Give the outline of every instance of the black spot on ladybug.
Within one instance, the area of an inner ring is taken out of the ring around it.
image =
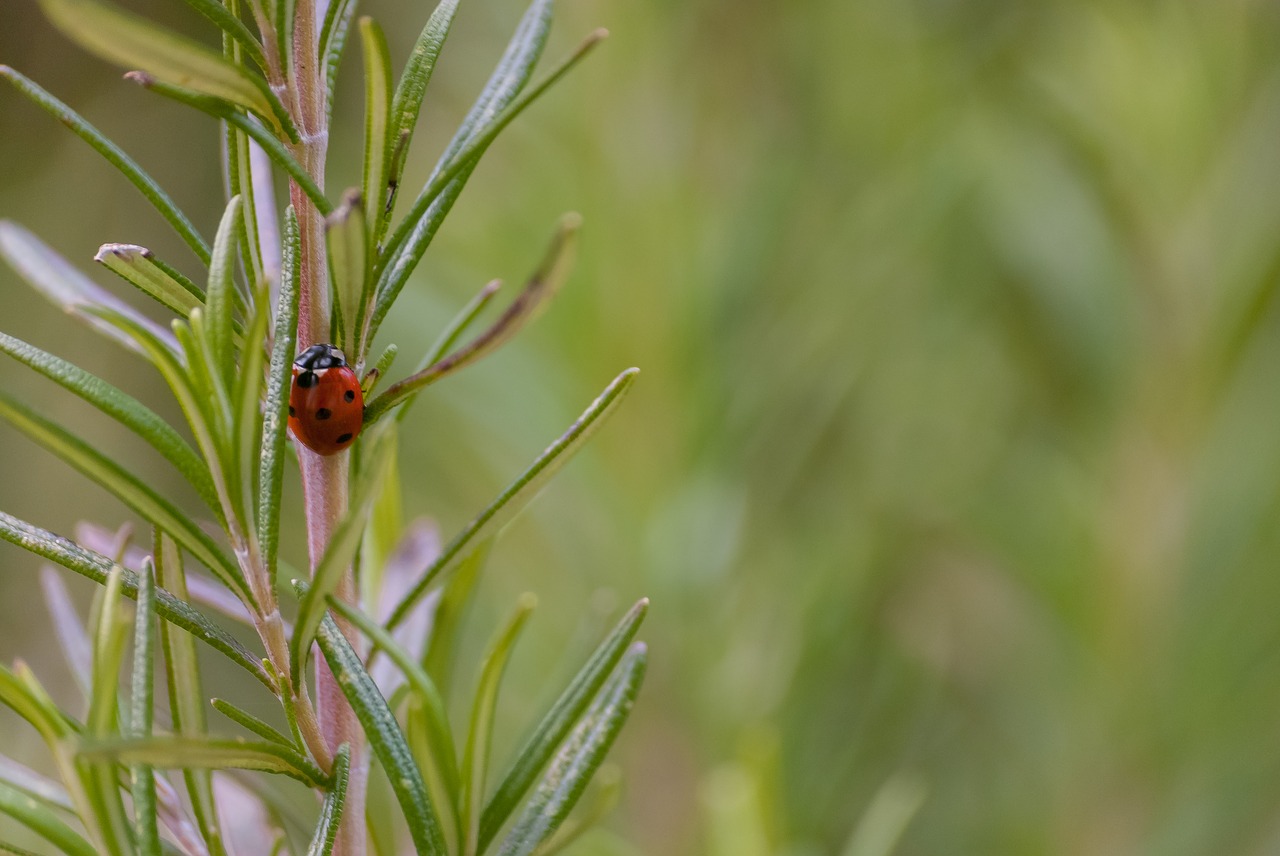
[[[332,415],[331,411],[326,408],[318,408],[315,414],[315,418],[318,420],[328,420]]]
[[[353,402],[355,398],[355,391],[350,389],[345,392],[344,397],[345,401],[349,402]]]
[[[295,409],[291,404],[288,409],[289,416],[291,416],[291,417],[296,415],[295,410]]]
[[[298,375],[296,382],[298,387],[303,388],[309,388],[315,385],[318,381],[318,377],[314,371],[306,371]]]
[[[335,442],[339,445],[343,445],[350,441],[353,437],[353,433],[345,433],[337,437]]]

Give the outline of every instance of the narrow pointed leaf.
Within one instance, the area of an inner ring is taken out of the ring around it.
[[[331,213],[333,207],[307,171],[289,152],[285,145],[259,122],[235,109],[229,102],[182,87],[164,83],[142,72],[131,72],[125,75],[126,79],[171,99],[183,103],[211,116],[222,120],[242,131],[261,146],[264,152],[295,181],[322,213]]]
[[[643,599],[634,605],[594,652],[523,744],[512,766],[485,808],[480,828],[479,849],[484,850],[518,806],[539,773],[548,763],[575,724],[582,716],[633,640],[647,612],[649,600]]]
[[[329,856],[332,852],[344,810],[350,763],[350,747],[344,743],[335,754],[332,778],[333,782],[322,806],[319,820],[307,852],[307,856]]]
[[[258,530],[255,516],[258,498],[256,492],[261,450],[262,413],[261,404],[265,370],[266,353],[264,349],[271,312],[269,293],[266,283],[261,283],[254,298],[254,309],[247,340],[248,344],[240,353],[239,363],[235,367],[234,387],[232,395],[236,418],[235,435],[237,442],[235,449],[236,459],[233,482],[239,482],[240,494],[239,504],[244,522],[243,528],[252,554],[259,555]]]
[[[333,93],[337,71],[343,53],[349,32],[349,27],[357,6],[356,0],[333,0],[329,3],[319,37],[319,50],[318,55],[323,63],[324,77],[326,84],[325,93]],[[332,109],[332,99],[326,105],[327,111]]]
[[[623,659],[616,672],[605,685],[599,697],[575,728],[552,761],[550,767],[498,852],[500,856],[531,856],[567,818],[628,718],[645,673],[647,654],[643,643],[636,643]]]
[[[341,689],[356,715],[375,755],[385,771],[407,822],[413,843],[418,853],[430,856],[444,856],[446,850],[438,815],[430,801],[425,783],[395,717],[356,653],[331,618],[325,617],[318,628],[316,640]]]
[[[62,32],[86,50],[107,61],[129,69],[140,69],[161,82],[183,87],[236,104],[280,124],[283,131],[291,128],[283,108],[271,93],[267,82],[244,67],[236,65],[205,46],[101,0],[39,0],[44,12]],[[296,138],[296,130],[290,136]]]
[[[192,309],[203,305],[203,295],[185,277],[180,280],[156,264],[152,252],[144,247],[131,244],[109,243],[101,246],[93,259],[181,317],[186,318]]]
[[[106,489],[146,520],[168,532],[230,587],[249,596],[238,568],[199,526],[127,469],[63,428],[35,413],[7,395],[0,393],[0,416],[20,431]]]
[[[29,79],[8,66],[0,65],[0,76],[10,81],[19,92],[74,132],[121,172],[143,195],[173,228],[202,263],[207,264],[210,258],[210,248],[191,222],[153,178],[122,150],[68,106]]]
[[[262,442],[259,464],[259,495],[257,512],[258,538],[269,580],[274,586],[277,565],[279,518],[287,424],[287,408],[291,382],[300,293],[299,240],[298,226],[294,210],[291,206],[286,212],[284,249],[279,300],[277,307],[265,407],[263,411]]]
[[[20,790],[0,781],[0,812],[14,819],[57,847],[60,852],[74,856],[95,856],[96,852],[91,844],[61,820],[55,811],[39,803]]]
[[[0,351],[29,367],[77,395],[140,436],[176,468],[196,490],[211,509],[218,509],[218,501],[207,465],[203,461],[172,426],[136,399],[79,367],[6,334],[0,333]]]
[[[207,308],[205,314],[210,345],[216,370],[221,372],[225,383],[230,384],[235,374],[235,364],[232,341],[232,321],[234,305],[234,270],[237,239],[243,220],[243,212],[240,196],[231,199],[226,207],[215,239],[206,295]]]
[[[340,334],[337,341],[342,349],[356,362],[360,362],[363,351],[362,334],[366,302],[366,284],[369,280],[368,234],[364,212],[359,193],[353,190],[347,192],[338,208],[326,220],[327,243],[338,327]]]
[[[543,50],[549,33],[552,9],[552,0],[533,0],[517,28],[504,54],[443,154],[409,215],[405,217],[384,249],[385,265],[381,266],[378,288],[378,304],[373,316],[370,337],[376,332],[389,307],[393,303],[474,169],[475,157],[468,164],[460,164],[454,177],[441,189],[435,189],[436,180],[474,135],[477,128],[499,112],[516,97],[526,84]]]
[[[212,707],[233,721],[262,738],[297,750],[296,744],[283,734],[259,718],[237,706],[223,699],[215,698],[211,700]]]
[[[571,270],[576,236],[582,220],[576,213],[564,216],[542,262],[519,295],[493,324],[469,343],[424,369],[390,387],[366,406],[365,425],[372,424],[390,409],[404,402],[435,381],[480,359],[500,347],[540,313],[548,301],[559,289]]]
[[[359,630],[402,671],[412,693],[421,703],[426,723],[434,771],[429,770],[441,783],[452,804],[458,795],[460,776],[457,765],[457,755],[444,702],[435,684],[419,662],[369,616],[353,606],[331,596],[328,600],[330,607]]]
[[[146,560],[138,577],[139,585],[134,627],[134,654],[132,680],[130,733],[136,739],[150,738],[153,726],[153,699],[154,655],[153,632],[155,592],[155,578],[153,564]],[[160,848],[158,825],[156,785],[151,767],[140,763],[131,767],[131,778],[134,818],[134,832],[139,853],[158,853]]]
[[[157,768],[178,769],[243,769],[288,776],[312,787],[323,787],[328,779],[322,771],[296,751],[272,742],[234,739],[159,736],[144,740],[116,740],[95,742],[87,745],[80,752],[81,757],[113,760],[123,763],[145,763]]]
[[[192,638],[166,625],[161,628],[161,642],[164,655],[169,701],[173,730],[177,735],[199,739],[205,735],[207,728],[204,691],[199,661]],[[221,830],[214,801],[211,775],[205,770],[184,770],[183,777],[197,823],[212,853],[224,853]],[[158,583],[185,601],[188,597],[186,576],[181,554],[172,538],[158,528],[153,535],[155,563]]]
[[[460,799],[462,819],[463,853],[474,854],[480,852],[478,846],[479,829],[485,791],[490,745],[500,683],[516,641],[536,603],[536,599],[531,595],[524,595],[515,613],[492,645],[483,665],[473,705],[462,771],[462,790]]]
[[[359,25],[364,63],[365,97],[364,156],[362,178],[362,195],[365,207],[365,219],[371,231],[379,224],[385,203],[388,163],[388,125],[392,108],[392,86],[390,60],[386,40],[382,30],[372,18],[366,16],[359,19]]]
[[[268,69],[262,47],[248,27],[221,2],[217,0],[185,0],[187,4],[210,20],[225,34],[231,37],[244,53],[265,73]]]
[[[110,572],[97,616],[94,650],[93,686],[85,731],[90,738],[113,738],[120,733],[117,687],[129,623],[121,612],[121,588],[124,569],[117,565]],[[109,851],[120,856],[132,855],[132,828],[125,811],[116,766],[99,760],[90,760],[85,778],[86,790],[93,806],[98,828]],[[138,596],[142,598],[145,584],[140,583]]]
[[[299,608],[291,641],[291,664],[295,681],[299,677],[318,626],[327,609],[326,597],[335,591],[345,571],[351,567],[372,506],[388,471],[390,443],[378,437],[369,453],[370,461],[366,476],[358,484],[347,513],[334,530],[323,555],[315,569]]]
[[[380,241],[393,211],[396,194],[424,98],[438,58],[448,34],[459,4],[459,0],[440,0],[419,36],[397,84],[391,104],[391,115],[383,143],[384,157],[389,158],[384,170],[376,219],[371,216],[371,222],[376,223],[375,242]],[[373,185],[365,189],[367,194],[373,193]]]
[[[400,623],[437,578],[454,568],[487,538],[497,533],[537,496],[552,476],[569,461],[616,410],[638,374],[638,369],[631,368],[619,375],[564,434],[542,453],[537,460],[454,538],[413,589],[394,610],[386,624],[390,630]]]
[[[0,538],[101,584],[105,583],[113,563],[106,557],[83,548],[64,538],[0,511]],[[157,593],[157,611],[165,620],[211,646],[251,673],[271,691],[276,692],[275,686],[263,668],[260,660],[235,639],[167,590],[159,589]],[[136,597],[137,577],[127,570],[121,582],[125,596]]]
[[[12,222],[0,220],[0,255],[25,281],[53,303],[129,349],[142,352],[133,339],[91,313],[106,307],[147,330],[170,350],[176,350],[176,340],[169,330],[157,324],[92,281],[26,229]]]

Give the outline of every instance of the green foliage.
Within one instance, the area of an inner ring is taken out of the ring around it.
[[[299,309],[332,306],[328,328],[358,370],[368,363],[373,339],[468,176],[502,130],[581,59],[600,33],[525,92],[549,32],[551,1],[534,0],[493,75],[409,212],[393,226],[394,200],[426,90],[458,5],[444,0],[431,16],[397,82],[383,33],[370,18],[358,22],[366,66],[363,192],[350,191],[335,206],[321,189],[325,164],[300,129],[315,130],[318,105],[326,115],[355,3],[337,0],[319,22],[312,7],[280,0],[240,4],[187,0],[224,38],[221,53],[102,0],[40,0],[48,19],[87,51],[129,70],[127,79],[222,121],[229,196],[211,247],[167,195],[131,158],[65,105],[14,70],[0,65],[0,76],[91,144],[150,200],[205,266],[195,282],[138,244],[104,244],[95,259],[168,315],[164,325],[100,287],[23,227],[0,221],[0,255],[34,288],[149,364],[170,389],[186,425],[172,426],[147,405],[73,364],[0,332],[0,350],[91,404],[145,441],[189,482],[214,519],[206,521],[79,433],[0,392],[0,418],[104,489],[152,529],[150,552],[137,560],[127,539],[100,553],[0,512],[0,538],[104,585],[90,620],[83,621],[59,584],[46,586],[68,659],[83,681],[89,708],[83,722],[57,705],[24,665],[0,670],[0,701],[37,729],[52,756],[66,794],[0,769],[0,810],[66,854],[227,853],[216,794],[224,770],[260,772],[318,793],[320,810],[306,836],[265,829],[277,852],[342,855],[370,834],[382,846],[396,846],[397,822],[369,831],[364,805],[366,745],[399,806],[412,844],[421,854],[479,856],[521,804],[539,772],[546,771],[504,847],[537,848],[564,822],[626,716],[643,672],[643,653],[623,656],[645,609],[634,609],[569,687],[521,754],[494,799],[486,803],[501,679],[533,604],[523,599],[480,669],[465,738],[454,732],[431,665],[451,657],[462,612],[493,541],[616,408],[637,374],[624,371],[569,430],[437,555],[411,550],[388,559],[401,535],[397,438],[407,407],[430,383],[493,352],[540,312],[568,276],[579,217],[565,215],[545,258],[510,307],[472,341],[456,346],[498,289],[487,287],[430,346],[388,344],[365,382],[369,394],[400,348],[426,348],[420,369],[369,402],[364,426],[331,501],[338,507],[290,623],[280,605],[281,529],[292,360],[307,328]],[[210,697],[197,639],[253,675],[277,705],[287,733],[241,705]],[[326,701],[308,688],[306,664],[314,646],[356,718],[363,733],[339,744],[316,713]],[[190,559],[209,572],[242,608],[258,638],[254,651],[203,614],[209,581]],[[271,166],[288,178],[295,203],[277,224]],[[434,630],[413,627],[426,594],[445,588]],[[339,595],[353,566],[368,575],[364,602],[348,602]],[[389,693],[372,676],[377,656],[387,658],[405,685]],[[225,737],[209,726],[207,705],[252,736]],[[262,782],[266,817],[283,805]],[[153,682],[162,668],[168,699],[157,705]],[[118,688],[132,637],[127,700]],[[294,49],[312,37],[317,55],[296,58]],[[180,771],[185,795],[173,787],[167,771]]]

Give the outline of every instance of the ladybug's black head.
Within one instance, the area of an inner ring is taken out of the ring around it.
[[[344,353],[331,344],[314,344],[301,353],[294,361],[294,365],[300,369],[312,371],[331,368],[343,367],[347,365]]]

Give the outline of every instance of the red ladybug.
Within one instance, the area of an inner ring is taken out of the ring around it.
[[[288,425],[296,440],[320,455],[333,455],[348,448],[361,430],[363,422],[363,393],[356,373],[347,364],[343,352],[330,344],[314,344],[294,360],[292,386],[290,395]]]

